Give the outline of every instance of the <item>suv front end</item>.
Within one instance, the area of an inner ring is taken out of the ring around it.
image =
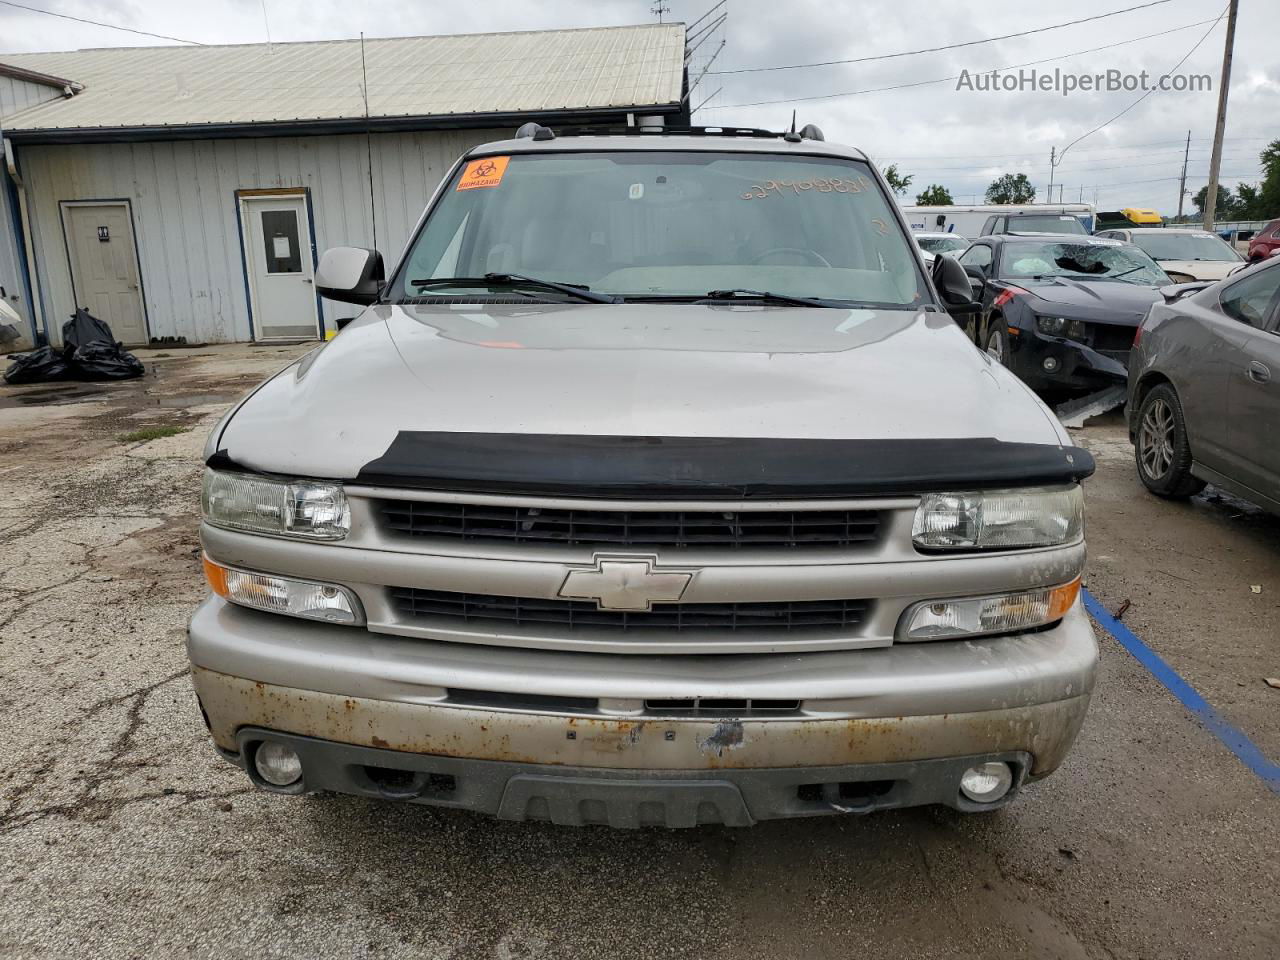
[[[188,634],[194,686],[217,749],[264,789],[292,795],[324,790],[468,809],[506,818],[621,826],[727,824],[938,803],[969,811],[996,809],[1060,764],[1086,717],[1098,652],[1078,595],[1085,556],[1081,484],[1093,464],[1015,378],[972,347],[939,306],[881,179],[855,152],[815,142],[736,143],[661,136],[661,152],[689,152],[688,163],[645,166],[655,143],[626,138],[492,144],[477,154],[588,153],[573,164],[618,164],[620,191],[612,219],[638,264],[591,276],[595,302],[545,282],[458,268],[478,206],[454,220],[430,256],[452,257],[465,292],[393,297],[404,264],[372,307],[334,340],[268,381],[218,424],[207,447],[202,540],[212,594],[195,613]],[[667,219],[704,200],[709,213],[758,210],[783,233],[738,237],[756,249],[704,267],[717,285],[740,287],[737,262],[794,286],[777,293],[695,294],[685,252],[670,269],[650,263]],[[836,240],[796,256],[784,231],[799,210],[856,222],[866,259],[846,267]],[[791,162],[849,164],[850,174],[743,181],[735,151],[773,171]],[[556,190],[555,166],[512,161],[483,169],[515,191],[521,176],[543,175],[527,203]],[[838,300],[849,277],[892,270],[865,288],[902,305]],[[417,244],[407,256],[418,291],[436,284]],[[897,372],[912,363],[937,396],[916,393]],[[482,254],[509,257],[513,229],[502,229]],[[466,158],[440,190],[456,193]]]

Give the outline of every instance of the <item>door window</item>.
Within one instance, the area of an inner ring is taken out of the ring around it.
[[[302,267],[297,216],[294,210],[262,211],[261,217],[264,246],[266,271],[270,274],[293,274],[302,272]]]
[[[988,270],[993,261],[992,249],[984,244],[976,244],[968,249],[965,253],[960,256],[959,261],[963,266],[977,266]]]
[[[1223,292],[1220,299],[1221,308],[1228,316],[1259,329],[1263,328],[1280,288],[1280,269],[1270,268],[1234,283]]]

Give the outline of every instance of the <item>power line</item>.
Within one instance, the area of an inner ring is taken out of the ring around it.
[[[931,160],[1024,158],[1041,159],[1042,153],[1038,151],[1029,153],[956,155],[905,155],[893,154],[896,160]],[[1178,150],[1153,152],[1171,152],[1182,153],[1182,145],[1186,140],[1160,141],[1109,148],[1100,148],[1078,152],[1077,156],[1086,153],[1090,154],[1123,152],[1170,144],[1178,144]],[[1273,138],[1263,137],[1227,137],[1226,142],[1263,142]],[[1210,141],[1212,138],[1193,138],[1192,142]]]
[[[1059,156],[1059,162],[1074,145],[1102,129],[1126,114],[1154,93],[1157,88],[1152,87],[1113,117],[1077,138],[1065,147]],[[1218,16],[1202,36],[1175,65],[1161,76],[1166,77],[1170,76],[1183,65],[1190,56],[1195,53],[1216,27],[1228,11],[1224,8],[1223,12]]]
[[[131,28],[84,18],[18,3],[11,0],[0,0],[0,4],[15,8],[77,22],[116,30],[153,38],[197,45],[205,45],[200,42]]]
[[[719,75],[739,74],[787,70],[836,65],[854,64],[885,60],[956,49],[1038,34],[1115,16],[1168,3],[1171,0],[1151,0],[1143,4],[1045,27],[1030,29],[1005,35],[915,50],[856,58],[817,62],[715,71]]]
[[[914,174],[930,174],[955,170],[960,171],[971,170],[980,165],[970,164],[962,164],[953,166],[922,167],[917,165],[910,165],[910,172]],[[1099,167],[1088,167],[1089,172],[1097,172],[1109,170],[1128,169],[1157,166],[1167,166],[1175,162],[1172,158],[1148,163],[1125,164]],[[1231,154],[1224,158],[1237,161],[1252,160],[1253,156],[1237,154]],[[1193,157],[1188,161],[1193,164],[1210,162],[1210,157]],[[901,157],[885,157],[896,163],[901,162]],[[1010,164],[989,164],[988,166],[1010,166]]]
[[[738,108],[833,99],[872,93],[885,92],[959,80],[962,75],[955,75],[947,77],[899,84],[884,87],[822,95],[817,95],[733,104],[718,105],[713,109]],[[1058,61],[1114,48],[1178,32],[1211,23],[1216,23],[1219,18],[1196,22],[1119,42],[1048,58],[1017,64],[971,71],[971,75],[1016,69]]]

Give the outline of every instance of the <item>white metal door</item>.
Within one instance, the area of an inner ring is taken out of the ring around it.
[[[62,203],[63,222],[76,305],[109,324],[115,337],[127,344],[145,344],[148,339],[139,281],[138,265],[129,204],[124,201],[78,201]]]
[[[315,339],[320,335],[314,283],[314,268],[305,195],[268,195],[264,196],[242,196],[240,200],[255,339]]]

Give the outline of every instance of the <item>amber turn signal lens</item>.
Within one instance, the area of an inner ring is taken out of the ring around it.
[[[214,593],[224,598],[228,598],[227,570],[211,560],[208,555],[202,553],[203,568],[206,579]]]
[[[1049,620],[1059,620],[1074,606],[1079,594],[1081,585],[1080,579],[1077,578],[1069,583],[1053,589],[1050,594],[1049,613]]]

